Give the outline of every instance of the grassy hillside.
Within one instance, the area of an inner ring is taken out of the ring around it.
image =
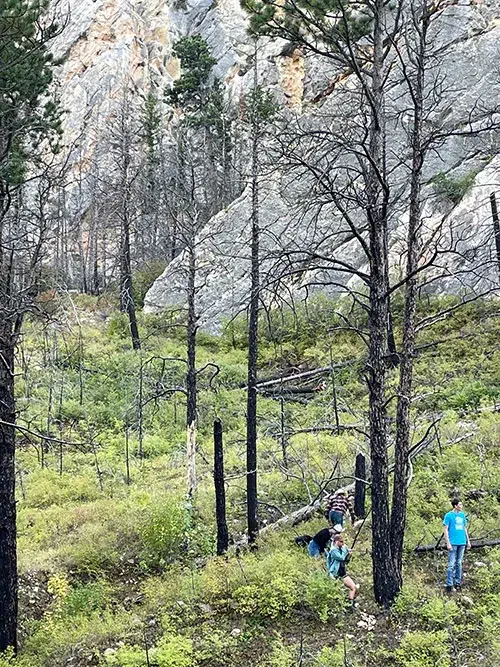
[[[366,666],[425,667],[497,666],[500,662],[500,548],[468,554],[464,592],[449,598],[443,592],[445,554],[417,558],[411,551],[419,543],[433,543],[440,534],[441,519],[454,492],[464,497],[472,537],[500,536],[500,415],[490,408],[500,401],[500,320],[496,303],[475,303],[427,327],[420,337],[414,416],[415,442],[424,437],[433,421],[439,426],[424,452],[415,461],[410,497],[404,589],[391,613],[381,613],[374,604],[370,589],[371,564],[369,524],[362,533],[349,569],[362,586],[359,611],[348,615],[343,587],[328,578],[321,562],[313,561],[292,542],[297,532],[312,533],[325,525],[320,515],[302,526],[273,533],[261,541],[257,553],[233,552],[226,558],[214,558],[215,520],[212,472],[212,422],[217,415],[224,424],[229,529],[235,540],[245,531],[245,392],[246,358],[244,324],[237,322],[220,338],[200,334],[198,364],[200,372],[198,491],[192,506],[185,501],[185,444],[183,383],[185,348],[182,332],[166,317],[140,317],[144,348],[139,354],[130,350],[126,322],[109,303],[79,296],[74,302],[46,305],[56,313],[54,321],[29,321],[19,354],[17,386],[19,421],[26,429],[18,438],[19,564],[21,575],[21,652],[14,664],[20,667],[51,667],[95,665],[125,667],[212,667],[226,665],[356,667]],[[327,375],[306,398],[288,395],[285,402],[285,430],[302,432],[287,437],[287,466],[283,463],[281,401],[264,395],[259,402],[259,485],[261,521],[267,524],[313,499],[338,462],[334,486],[352,473],[356,452],[366,451],[367,397],[363,376],[364,348],[359,338],[341,327],[333,304],[319,299],[306,310],[274,317],[262,327],[261,374],[265,376],[298,368],[303,370],[351,360],[334,377],[340,423],[350,427],[337,436],[322,428],[334,423],[332,378]],[[444,303],[427,300],[420,305],[422,317],[432,317]],[[48,433],[55,441],[41,445],[36,433]],[[389,380],[396,386],[397,369]]]

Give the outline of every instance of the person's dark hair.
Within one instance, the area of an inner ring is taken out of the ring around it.
[[[455,498],[452,499],[451,502],[452,507],[456,507],[461,501],[460,499],[455,497]]]

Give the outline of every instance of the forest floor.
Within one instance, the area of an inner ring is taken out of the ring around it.
[[[500,415],[494,408],[500,400],[500,320],[496,303],[474,303],[437,322],[421,334],[412,417],[414,444],[436,423],[414,465],[409,504],[403,591],[389,612],[376,606],[371,590],[370,521],[364,525],[349,568],[361,586],[358,610],[350,615],[343,586],[327,577],[322,561],[313,560],[293,542],[296,534],[312,534],[326,525],[320,513],[305,524],[266,534],[256,552],[231,549],[227,557],[215,558],[215,514],[212,469],[212,427],[215,416],[223,421],[228,523],[235,542],[245,531],[245,396],[246,358],[244,322],[234,322],[221,337],[198,335],[198,367],[216,363],[220,371],[215,379],[209,367],[199,375],[198,488],[193,503],[186,502],[184,372],[185,344],[182,329],[173,328],[168,316],[140,316],[143,351],[130,350],[126,321],[106,300],[84,297],[53,305],[52,319],[29,321],[18,354],[17,398],[20,424],[30,430],[19,436],[17,456],[21,651],[13,664],[23,667],[101,666],[136,667],[214,667],[226,665],[348,667],[497,667],[500,663],[500,547],[467,553],[464,591],[450,595],[444,589],[446,553],[414,554],[415,545],[437,541],[452,494],[463,497],[472,537],[500,537]],[[337,305],[320,299],[303,311],[277,317],[261,330],[260,371],[262,377],[352,362],[318,379],[286,384],[309,389],[301,394],[282,387],[259,399],[259,508],[263,527],[311,501],[335,472],[330,488],[349,482],[357,452],[367,452],[367,394],[363,376],[364,346],[350,331],[331,331]],[[425,318],[448,304],[442,299],[420,305]],[[335,410],[344,429],[339,435],[328,426],[336,422]],[[389,392],[397,385],[396,369],[389,374]],[[347,528],[346,544],[353,540],[355,530]],[[36,433],[54,438],[44,442]]]

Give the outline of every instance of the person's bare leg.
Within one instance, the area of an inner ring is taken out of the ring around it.
[[[348,593],[349,600],[353,601],[355,598],[357,594],[358,590],[355,583],[351,577],[350,576],[346,576],[343,580],[344,585],[349,589],[349,595]]]

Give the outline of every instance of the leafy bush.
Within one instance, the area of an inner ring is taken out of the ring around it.
[[[77,585],[68,592],[61,610],[63,614],[69,616],[82,615],[88,615],[99,609],[104,608],[109,603],[111,588],[108,583],[103,580],[95,581],[87,584]]]
[[[433,597],[425,602],[418,611],[418,616],[429,629],[443,629],[449,626],[455,619],[459,612],[456,602],[452,600],[444,600],[438,597]]]
[[[10,649],[5,652],[1,653],[0,654],[0,667],[12,667],[14,664],[14,655],[13,651]]]
[[[344,592],[338,582],[334,581],[323,572],[312,572],[306,582],[306,586],[304,600],[308,608],[312,610],[322,623],[326,623],[329,619],[340,611],[344,610],[346,606],[346,597]]]
[[[285,645],[280,637],[279,639],[273,642],[272,650],[269,655],[267,655],[261,664],[261,667],[294,667],[297,665],[298,647]]]
[[[353,653],[352,643],[340,641],[336,643],[335,648],[328,647],[324,647],[317,656],[316,659],[317,664],[323,667],[357,667],[361,665]]]
[[[53,505],[60,505],[70,501],[86,502],[97,499],[100,493],[96,476],[90,477],[88,475],[64,473],[60,475],[54,470],[44,469],[37,470],[30,475],[26,490],[27,501],[32,507],[43,508]]]
[[[420,631],[418,632],[408,632],[403,638],[399,646],[394,653],[396,664],[400,667],[450,667],[450,662],[448,640],[448,633],[445,631],[426,632]]]
[[[145,521],[141,531],[141,536],[143,544],[143,551],[142,556],[144,563],[148,566],[156,567],[171,562],[180,555],[186,539],[186,535],[189,528],[189,515],[187,510],[174,500],[165,497],[165,501],[152,507]]]
[[[130,326],[127,314],[125,313],[119,312],[114,314],[113,314],[109,321],[108,328],[108,332],[109,336],[116,337],[122,339],[124,339],[130,336]]]
[[[391,609],[391,613],[396,616],[400,616],[404,618],[410,616],[414,616],[416,609],[420,606],[422,598],[422,589],[415,584],[405,583],[397,597],[395,602]]]
[[[155,647],[149,649],[147,659],[145,647],[135,646],[124,646],[113,652],[108,652],[105,657],[105,664],[115,667],[145,667],[149,664],[152,667],[193,667],[193,649],[192,642],[188,639],[179,635],[171,634],[166,634]]]
[[[243,616],[258,616],[271,619],[288,616],[300,601],[300,595],[295,581],[289,576],[273,575],[268,582],[257,582],[241,586],[234,591],[233,598],[235,602],[236,611]]]

